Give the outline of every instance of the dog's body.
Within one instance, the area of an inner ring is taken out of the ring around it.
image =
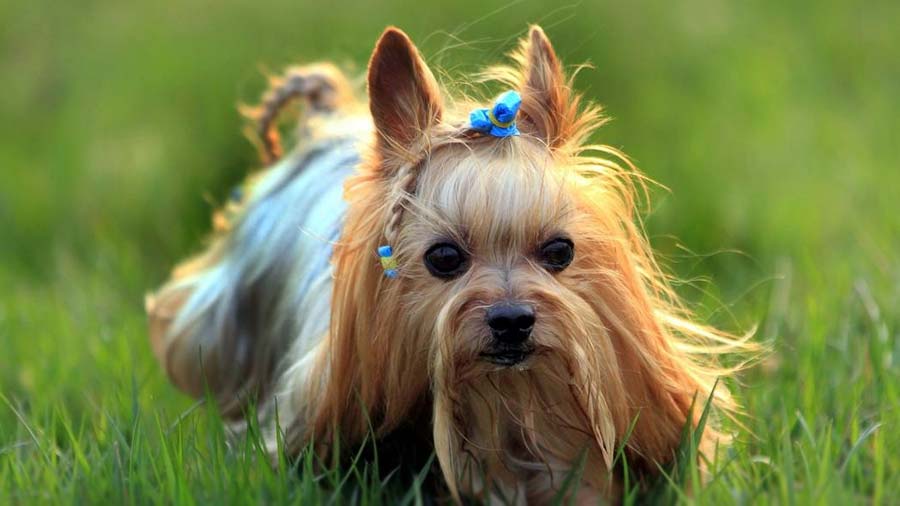
[[[388,29],[379,42],[369,67],[370,119],[356,114],[344,80],[331,66],[297,72],[296,94],[309,98],[312,116],[295,151],[252,181],[241,204],[205,253],[177,269],[171,282],[148,300],[152,340],[158,357],[177,386],[198,397],[208,387],[228,417],[238,417],[248,401],[256,398],[264,415],[276,412],[290,453],[313,441],[322,452],[335,438],[358,444],[371,429],[382,436],[417,415],[421,424],[431,424],[435,451],[452,493],[539,503],[548,501],[583,457],[586,471],[574,497],[584,502],[616,498],[620,487],[611,463],[620,445],[632,468],[650,473],[673,458],[694,398],[708,396],[716,377],[728,371],[714,366],[708,354],[739,349],[741,341],[689,322],[658,271],[636,223],[629,171],[587,151],[616,156],[609,148],[584,146],[587,135],[601,122],[598,109],[580,107],[543,32],[534,27],[516,55],[519,67],[495,70],[493,75],[522,91],[521,135],[500,139],[473,131],[452,117],[430,72],[402,31]],[[388,241],[399,265],[397,280],[385,277],[375,252]],[[727,390],[720,388],[713,397],[718,408],[733,409]],[[708,429],[703,446],[710,447],[718,433]],[[268,130],[263,137],[269,148],[274,144]],[[284,93],[269,97],[282,106]]]

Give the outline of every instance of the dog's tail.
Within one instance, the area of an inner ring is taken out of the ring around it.
[[[269,165],[280,159],[283,154],[281,139],[278,128],[278,119],[288,106],[296,100],[304,100],[306,107],[306,113],[312,115],[332,112],[345,107],[354,102],[352,89],[345,75],[332,63],[317,63],[287,68],[283,75],[270,78],[270,86],[257,107],[243,107],[241,112],[252,121],[248,133],[258,145],[263,164]]]

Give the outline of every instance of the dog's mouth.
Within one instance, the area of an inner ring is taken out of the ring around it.
[[[513,348],[480,353],[480,357],[492,364],[505,367],[510,367],[518,364],[526,360],[534,351],[533,347],[525,348]]]

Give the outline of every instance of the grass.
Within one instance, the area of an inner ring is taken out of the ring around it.
[[[338,9],[297,1],[120,3],[91,0],[83,2],[0,2],[0,74],[5,78],[0,103],[0,420],[0,504],[356,502],[368,504],[422,501],[421,494],[392,477],[385,484],[363,459],[346,469],[302,472],[266,464],[253,437],[228,447],[217,414],[179,395],[158,371],[146,339],[141,295],[161,282],[172,263],[200,246],[210,208],[255,162],[253,148],[241,139],[236,103],[254,101],[264,85],[259,70],[323,57],[362,66],[380,29],[391,22],[407,29],[432,63],[459,77],[481,62],[498,59],[528,22],[542,22],[567,63],[592,62],[597,69],[581,73],[577,84],[616,118],[597,139],[622,148],[668,190],[656,189],[646,228],[665,263],[685,281],[677,287],[707,321],[736,331],[758,326],[757,339],[771,343],[773,354],[741,377],[747,429],[712,464],[712,480],[703,487],[668,486],[669,499],[690,503],[892,503],[900,494],[900,375],[896,362],[900,347],[900,146],[897,142],[900,70],[900,3],[716,1],[563,4],[548,12],[545,3],[524,1],[492,6],[469,0],[424,6],[419,2],[347,2]]]

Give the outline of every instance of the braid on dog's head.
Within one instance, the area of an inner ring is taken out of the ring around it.
[[[408,150],[406,160],[393,172],[387,192],[387,215],[385,219],[383,236],[385,242],[379,246],[378,253],[387,278],[398,278],[398,264],[394,254],[393,246],[399,242],[400,232],[403,218],[411,197],[415,194],[418,179],[421,171],[426,161],[433,151],[444,145],[456,143],[470,134],[471,130],[468,126],[456,127],[446,124],[436,125],[418,155],[412,155]]]
[[[393,194],[393,203],[390,208],[389,214],[385,230],[385,237],[388,244],[394,244],[396,241],[405,207],[407,195],[413,193],[418,175],[417,169],[419,164],[406,164],[400,168],[395,178]]]
[[[415,192],[415,188],[422,162],[420,161],[407,162],[398,169],[393,179],[388,199],[389,205],[384,231],[385,243],[380,246],[377,251],[381,263],[387,277],[395,279],[398,275],[398,264],[394,254],[393,246],[398,242],[402,219],[410,196]]]

